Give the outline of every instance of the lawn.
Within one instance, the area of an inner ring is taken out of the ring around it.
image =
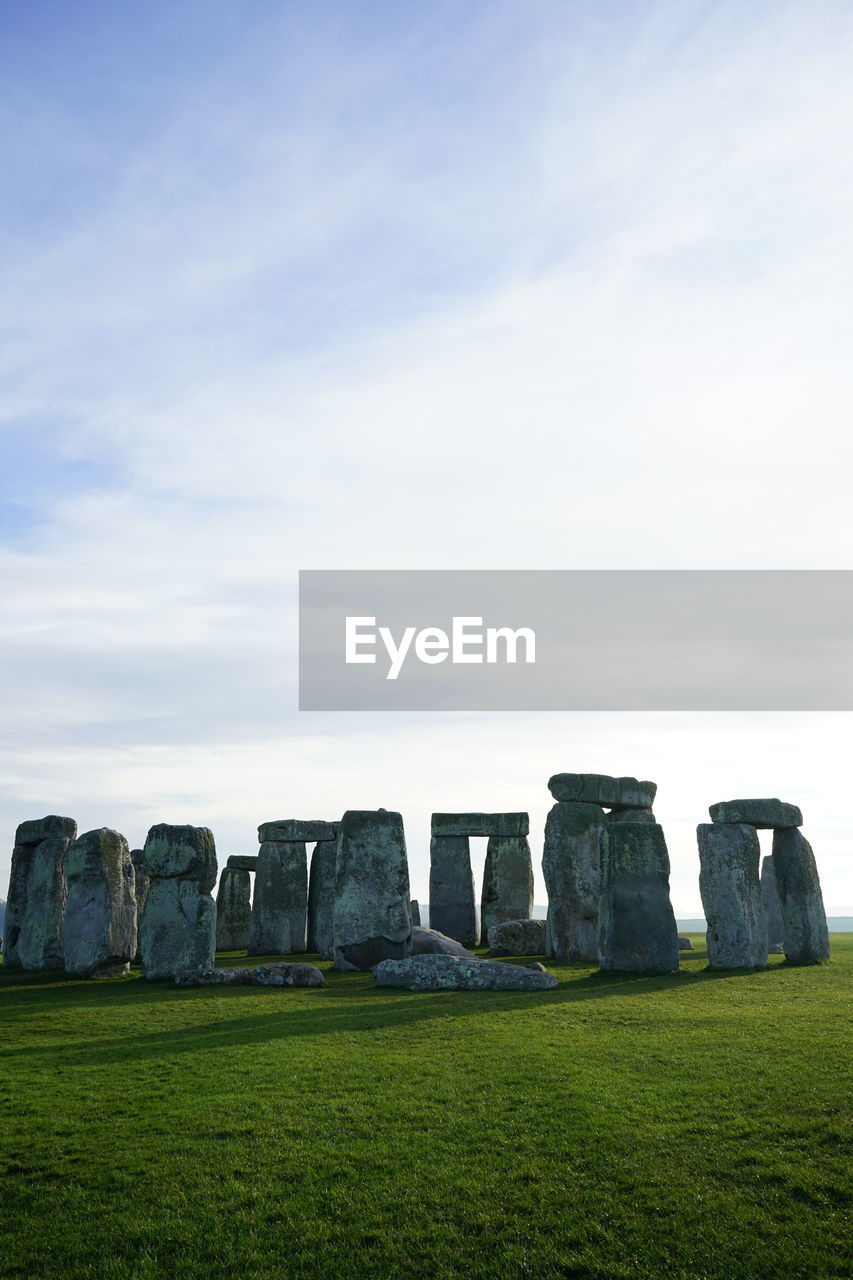
[[[734,1280],[820,1280],[850,1276],[849,1116],[852,935],[832,935],[833,959],[822,967],[790,968],[775,957],[769,971],[709,974],[703,949],[683,956],[680,974],[662,978],[601,976],[582,966],[552,965],[562,982],[555,992],[414,994],[374,988],[370,975],[328,973],[325,989],[175,988],[138,978],[88,983],[52,975],[0,974],[3,1067],[0,1089],[0,1276],[139,1279],[165,1276],[347,1280],[564,1278]]]

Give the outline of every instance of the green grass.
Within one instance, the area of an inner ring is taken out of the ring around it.
[[[850,1275],[849,1150],[844,1145],[850,1098],[849,1005],[853,936],[833,935],[832,962],[799,970],[774,961],[769,971],[711,975],[702,949],[682,957],[682,973],[666,978],[600,976],[581,966],[553,965],[562,985],[554,992],[414,994],[375,988],[369,975],[328,973],[324,990],[217,988],[179,990],[138,979],[89,983],[48,975],[0,975],[2,1018],[0,1276],[139,1279],[162,1276],[352,1280],[555,1278],[738,1280],[819,1280]]]

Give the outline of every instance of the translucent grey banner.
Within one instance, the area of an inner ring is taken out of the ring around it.
[[[853,571],[311,571],[300,572],[300,710],[853,710]]]

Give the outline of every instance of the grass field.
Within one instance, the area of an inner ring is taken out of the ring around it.
[[[552,965],[562,984],[554,992],[414,994],[374,988],[370,975],[328,973],[324,990],[217,988],[179,990],[133,978],[93,984],[49,975],[2,975],[1,1276],[66,1278],[235,1277],[507,1280],[514,1278],[813,1280],[850,1276],[850,1006],[853,935],[833,935],[833,960],[825,966],[797,970],[774,960],[768,972],[711,975],[702,949],[684,956],[680,974],[662,978],[604,976],[580,966]]]

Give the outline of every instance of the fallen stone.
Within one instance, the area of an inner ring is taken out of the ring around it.
[[[481,936],[487,940],[492,927],[507,920],[528,919],[532,916],[534,885],[530,846],[526,837],[508,837],[494,836],[489,839],[485,861],[481,907]]]
[[[231,985],[249,985],[252,980],[253,968],[223,968],[204,969],[200,971],[177,974],[174,980],[176,986],[184,987]]]
[[[143,871],[152,879],[183,878],[195,882],[202,893],[209,893],[216,883],[218,869],[213,834],[208,828],[183,825],[157,824],[150,829],[144,847]]]
[[[605,821],[609,824],[623,822],[637,822],[656,823],[656,818],[651,808],[628,808],[624,809],[613,809],[606,816]]]
[[[546,938],[546,920],[524,919],[503,922],[493,926],[488,933],[488,942],[491,956],[527,956],[545,954]]]
[[[609,809],[652,808],[657,788],[654,782],[638,780],[632,777],[611,777],[607,775],[563,773],[551,776],[548,787],[554,799],[560,802],[576,802],[597,804]]]
[[[411,951],[410,887],[403,821],[400,814],[380,809],[376,811],[346,811],[340,821],[337,846],[334,926],[334,962],[336,967],[370,968],[381,960],[408,956]]]
[[[787,962],[794,964],[816,964],[829,958],[830,950],[828,930],[820,883],[812,847],[797,829],[775,830],[773,838],[772,855],[776,884],[782,909],[784,928],[784,952]]]
[[[63,927],[64,943],[64,966],[67,973],[85,977],[112,975],[127,971],[137,951],[137,920],[134,869],[126,839],[116,831],[100,828],[83,834],[70,845],[65,857],[66,896]]]
[[[692,951],[695,949],[691,939],[684,935],[678,935],[678,951]]]
[[[768,799],[739,799],[710,805],[709,814],[714,823],[748,824],[760,829],[782,829],[801,827],[803,820],[801,811],[797,806],[774,798]]]
[[[251,929],[251,873],[247,870],[226,865],[220,880],[216,901],[216,951],[245,950],[249,947]]]
[[[604,827],[602,837],[602,873],[598,939],[600,968],[604,971],[633,972],[670,972],[678,968],[678,935],[669,895],[669,858],[662,828],[658,824],[624,823]]]
[[[697,826],[700,866],[699,885],[707,927],[706,934],[710,969],[752,968],[765,966],[767,957],[766,932],[763,915],[759,877],[760,847],[756,829],[749,824],[711,823]]]
[[[477,958],[459,942],[436,930],[413,925],[412,930],[412,955],[435,954],[453,955],[471,958]]]
[[[410,902],[410,914],[413,926],[421,926],[421,921],[420,906],[418,900],[412,899]]]
[[[531,968],[492,961],[440,955],[421,955],[399,960],[384,960],[372,969],[377,986],[405,988],[416,992],[454,990],[527,991],[554,989],[559,983],[554,975]]]
[[[231,855],[227,858],[226,865],[226,869],[239,870],[247,871],[253,873],[257,871],[258,855]]]
[[[210,892],[217,879],[217,863],[214,839],[210,829],[164,824],[151,827],[144,849],[143,867],[150,876],[150,884],[141,922],[140,946],[144,976],[152,980],[174,978],[179,974],[202,971],[214,968],[216,929],[216,907]]]
[[[259,843],[273,842],[294,843],[312,843],[320,841],[334,841],[337,836],[338,823],[321,820],[304,820],[290,819],[272,821],[261,824],[258,829]]]
[[[308,894],[307,939],[307,951],[320,954],[324,958],[332,958],[334,949],[334,913],[336,858],[336,841],[319,841],[315,844],[311,859]]]
[[[253,970],[252,985],[280,987],[320,987],[324,985],[323,975],[319,968],[307,963],[261,965]]]
[[[760,880],[763,914],[767,938],[767,950],[769,954],[782,954],[784,950],[784,925],[782,907],[776,882],[772,855],[767,855],[762,860]]]
[[[306,951],[308,882],[307,852],[304,842],[267,841],[261,845],[255,877],[249,955],[291,954]]]
[[[478,938],[478,924],[473,875],[471,866],[469,840],[467,836],[442,836],[432,835],[430,845],[430,867],[429,900],[430,922],[432,927],[467,947],[476,945]]]
[[[548,896],[546,939],[546,955],[560,961],[595,963],[598,959],[598,925],[600,886],[601,843],[605,817],[602,806],[575,802],[559,802],[551,808],[546,821],[542,865]]]
[[[73,819],[50,815],[42,819],[26,821],[17,828],[13,852],[4,930],[4,963],[10,969],[36,970],[61,968],[64,962],[64,912],[66,893],[64,865],[66,853],[76,833],[76,824]]]
[[[467,813],[432,813],[431,834],[438,837],[474,836],[479,837],[506,836],[527,836],[529,832],[529,814],[521,812],[484,813],[478,812]]]

